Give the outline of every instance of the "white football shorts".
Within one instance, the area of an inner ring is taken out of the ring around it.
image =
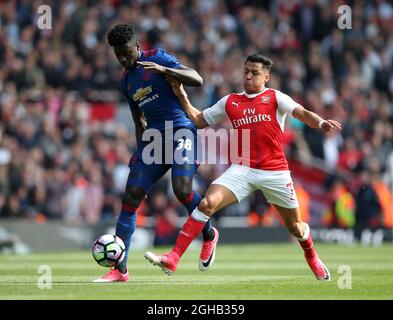
[[[212,184],[218,184],[224,186],[233,192],[239,202],[256,190],[261,190],[268,202],[286,208],[297,208],[299,205],[289,170],[281,171],[272,171],[256,169],[251,168],[237,164],[232,164],[222,175],[212,182]]]

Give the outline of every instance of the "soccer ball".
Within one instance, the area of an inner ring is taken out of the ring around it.
[[[105,234],[106,235],[101,235],[98,239],[94,241],[92,248],[92,253],[93,257],[98,264],[104,267],[112,267],[122,262],[125,256],[125,247],[124,242],[120,238],[115,235]]]

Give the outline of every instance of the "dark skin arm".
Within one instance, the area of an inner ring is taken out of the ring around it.
[[[143,113],[139,110],[136,109],[132,109],[132,115],[135,125],[135,132],[137,143],[138,144],[141,142],[142,136],[143,133],[146,128],[147,125],[146,120]]]
[[[148,61],[142,61],[144,62],[137,61],[136,64],[142,66],[146,70],[163,74],[165,76],[169,76],[187,86],[203,86],[203,80],[201,76],[194,70],[190,68],[183,66],[178,67],[180,68],[170,68],[156,64],[156,63]]]

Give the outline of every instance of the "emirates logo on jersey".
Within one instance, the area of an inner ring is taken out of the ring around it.
[[[270,114],[258,114],[256,115],[248,115],[244,117],[237,119],[232,120],[233,127],[235,128],[235,129],[245,125],[249,125],[260,122],[271,122],[272,120],[272,118]]]
[[[261,98],[261,102],[265,104],[269,103],[271,99],[271,97],[269,96],[262,96]]]

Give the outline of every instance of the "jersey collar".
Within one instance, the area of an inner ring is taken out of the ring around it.
[[[253,94],[248,94],[244,91],[243,90],[242,94],[249,98],[254,98],[264,92],[268,90],[268,89],[266,86],[263,90],[257,93]]]

